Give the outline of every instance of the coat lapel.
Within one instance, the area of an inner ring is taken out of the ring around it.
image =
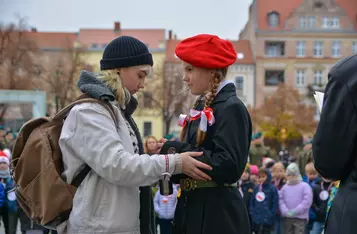
[[[229,83],[223,87],[212,102],[211,107],[215,112],[215,105],[221,102],[222,102],[226,101],[229,97],[237,95],[236,94],[236,89],[234,85]],[[185,142],[194,145],[196,144],[197,132],[198,126],[199,128],[200,119],[197,120],[193,121],[192,121],[188,123],[188,127],[187,132],[185,138]],[[203,103],[202,105],[194,109],[200,110],[203,110]]]

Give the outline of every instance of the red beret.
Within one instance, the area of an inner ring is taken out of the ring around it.
[[[196,67],[205,68],[224,68],[229,66],[233,64],[237,59],[237,55],[232,43],[230,41],[219,38],[218,36],[206,34],[201,34],[186,39],[180,42],[177,46],[175,50],[175,55],[185,62],[190,64]]]

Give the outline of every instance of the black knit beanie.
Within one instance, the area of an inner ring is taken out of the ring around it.
[[[153,60],[152,55],[149,51],[147,46],[142,42],[135,38],[128,36],[120,36],[110,42],[107,46],[104,51],[103,56],[100,62],[101,70],[105,70],[118,68],[135,66],[140,65],[149,65],[153,66]]]

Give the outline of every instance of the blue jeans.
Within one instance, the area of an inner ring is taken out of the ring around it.
[[[271,234],[284,234],[283,225],[283,219],[279,216],[275,216],[274,227],[274,231],[271,232]]]
[[[311,234],[321,234],[324,228],[324,223],[320,222],[314,222],[313,225],[312,229],[310,233]]]

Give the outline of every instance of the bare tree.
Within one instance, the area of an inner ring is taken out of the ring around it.
[[[34,89],[36,85],[33,78],[39,73],[35,58],[39,51],[35,43],[31,39],[26,29],[26,19],[20,18],[17,24],[4,25],[0,27],[0,89],[17,90],[29,90]],[[1,123],[8,107],[8,104],[3,103],[0,106],[0,121]]]
[[[189,93],[188,87],[184,83],[182,80],[182,73],[181,68],[178,64],[172,63],[166,63],[159,67],[155,70],[154,77],[154,81],[147,84],[146,90],[143,94],[141,98],[144,99],[150,99],[152,103],[153,109],[159,110],[163,118],[164,126],[164,135],[170,134],[171,130],[171,124],[174,119],[183,113],[187,113],[192,103],[193,98]]]
[[[55,107],[56,112],[74,100],[77,96],[77,92],[76,83],[80,70],[86,67],[85,61],[84,59],[85,49],[78,47],[74,47],[72,42],[69,39],[67,43],[67,48],[63,49],[62,51],[53,53],[48,55],[46,66],[46,72],[42,78],[45,82],[44,88],[51,94],[54,99]]]

